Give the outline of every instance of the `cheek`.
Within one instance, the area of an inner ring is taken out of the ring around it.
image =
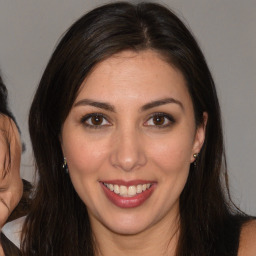
[[[21,198],[23,194],[23,183],[19,175],[18,176],[16,179],[15,190],[14,188],[11,202],[11,210],[13,210],[18,204],[21,199]]]
[[[11,191],[7,191],[3,192],[0,193],[0,223],[1,227],[3,226],[11,213],[17,204],[20,198],[20,197],[17,190],[11,189]]]
[[[93,173],[98,170],[106,154],[106,150],[102,142],[100,148],[97,143],[84,140],[80,139],[75,139],[70,141],[70,142],[66,147],[64,144],[64,154],[67,160],[68,166],[71,173],[75,172],[76,173],[80,173],[81,175]]]
[[[68,137],[63,134],[63,143],[62,145],[63,153],[66,158],[68,166],[69,172],[70,177],[73,185],[76,191],[82,200],[87,205],[92,205],[91,199],[97,194],[97,190],[96,190],[99,177],[100,177],[100,170],[105,170],[107,169],[102,167],[106,161],[109,147],[104,141],[100,141],[91,139],[88,135],[86,139],[85,136],[80,134],[69,133]]]
[[[192,140],[190,136],[185,136],[184,134],[180,133],[165,139],[164,141],[156,143],[150,147],[150,155],[154,162],[164,171],[168,173],[173,172],[180,172],[183,170],[189,170],[192,148]]]

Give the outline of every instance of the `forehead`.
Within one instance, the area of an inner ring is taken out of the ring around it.
[[[86,98],[101,99],[105,101],[123,99],[127,101],[131,100],[146,101],[151,100],[148,98],[162,98],[169,97],[182,98],[186,101],[191,101],[183,74],[176,68],[162,58],[163,57],[156,52],[149,50],[138,52],[126,51],[116,54],[97,64],[81,85],[76,101]]]

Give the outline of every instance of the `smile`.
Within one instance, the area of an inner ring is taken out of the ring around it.
[[[135,185],[128,186],[128,187],[123,185],[111,184],[107,183],[103,183],[105,187],[106,187],[111,191],[118,195],[122,196],[123,197],[132,197],[145,191],[151,187],[152,185],[151,183]]]
[[[137,180],[127,182],[119,180],[115,180],[111,181],[104,181],[100,182],[102,188],[104,192],[104,193],[109,200],[111,202],[115,205],[121,208],[132,208],[140,206],[146,202],[151,196],[157,185],[157,183],[152,181],[153,182],[149,181]]]

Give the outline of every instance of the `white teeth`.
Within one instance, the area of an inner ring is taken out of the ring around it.
[[[119,186],[117,185],[112,186],[114,187],[114,193],[119,194],[120,192]]]
[[[142,192],[142,185],[137,185],[137,191],[136,191],[138,194]]]
[[[123,196],[127,195],[127,187],[125,186],[120,186],[119,192],[120,190],[120,195]]]
[[[120,196],[126,197],[130,197],[134,196],[143,192],[151,187],[151,184],[149,183],[145,184],[133,185],[128,187],[123,185],[112,184],[104,183],[104,184],[109,190],[114,192],[116,194],[120,194]]]
[[[132,196],[136,195],[136,187],[134,186],[129,186],[128,191],[128,196]]]

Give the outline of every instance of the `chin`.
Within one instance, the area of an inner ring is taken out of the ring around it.
[[[128,216],[121,218],[116,217],[118,218],[113,217],[105,226],[108,229],[114,233],[122,235],[135,235],[140,233],[148,229],[153,224],[144,217],[140,218],[137,216],[138,217],[133,217],[128,215]]]
[[[108,229],[114,233],[121,235],[136,235],[142,232],[147,229],[147,227],[137,226],[139,225],[134,225],[130,226],[122,225],[123,226],[113,227],[107,227]]]

